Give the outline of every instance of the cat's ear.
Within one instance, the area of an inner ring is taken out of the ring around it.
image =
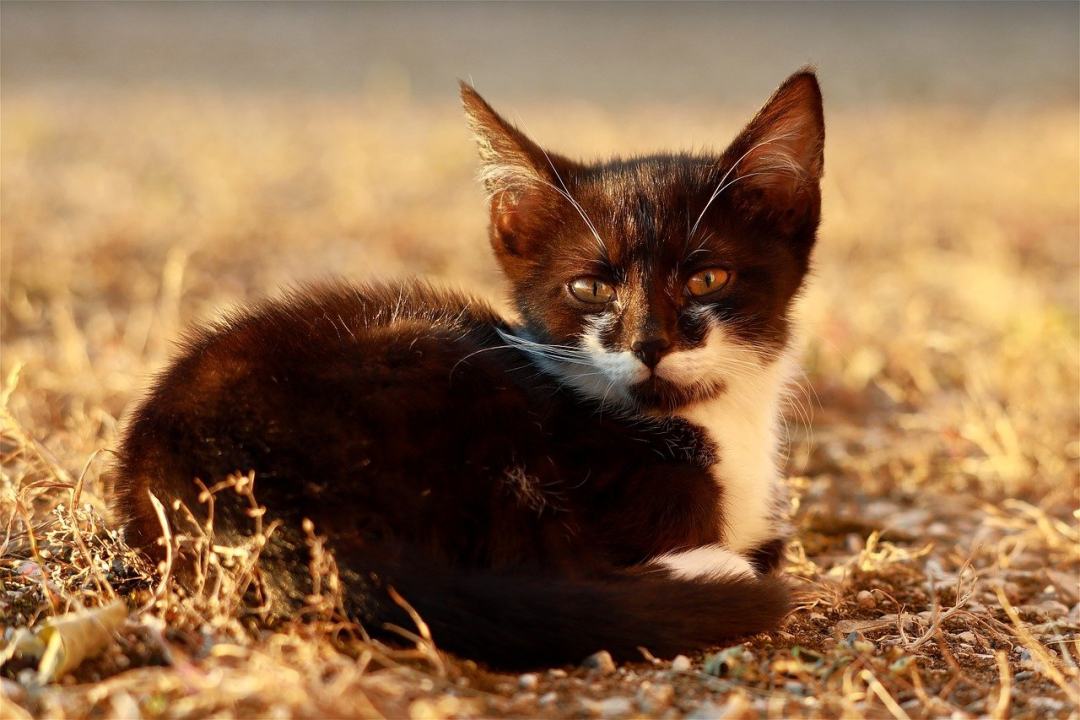
[[[730,176],[725,182],[738,182],[733,186],[762,191],[773,206],[783,210],[796,209],[808,202],[819,203],[818,185],[823,173],[824,123],[821,91],[813,70],[805,69],[789,77],[778,89],[728,149],[724,157]]]
[[[543,225],[546,210],[556,201],[553,194],[559,171],[556,167],[563,166],[569,171],[569,163],[564,158],[548,153],[502,117],[468,83],[460,82],[461,97],[469,124],[478,145],[481,161],[480,179],[489,198],[491,213],[492,239],[497,251],[517,255],[525,254],[530,227]]]
[[[462,81],[460,85],[461,98],[469,124],[477,143],[482,164],[480,179],[489,195],[516,190],[546,181],[551,171],[546,168],[544,151],[523,133],[502,117],[469,85]]]

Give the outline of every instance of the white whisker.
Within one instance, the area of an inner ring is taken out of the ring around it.
[[[566,184],[557,170],[554,164],[546,150],[541,149],[551,169],[562,188],[561,190],[548,182],[544,181],[545,184],[559,192],[573,206],[587,226],[598,244],[600,250],[606,258],[608,254],[608,250],[606,245],[581,205],[571,195]]]
[[[743,160],[760,147],[794,137],[796,133],[787,133],[787,134],[771,137],[753,146],[740,156],[724,174],[720,179],[715,189],[708,200],[688,233],[687,237],[688,243],[695,233],[705,214],[711,205],[716,199],[731,184],[725,185],[727,179]],[[742,176],[736,176],[736,180],[740,177],[748,177],[752,175],[746,175]]]

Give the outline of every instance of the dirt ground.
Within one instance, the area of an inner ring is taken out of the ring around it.
[[[41,683],[32,664],[15,656],[0,667],[1,717],[632,717],[1077,717],[1080,713],[1080,139],[1075,102],[981,105],[937,103],[829,108],[824,216],[812,282],[800,304],[805,371],[788,407],[786,460],[796,532],[785,563],[800,602],[781,630],[689,658],[551,668],[505,676],[437,653],[425,639],[406,651],[376,645],[334,611],[332,582],[312,602],[309,621],[270,632],[253,627],[235,592],[250,572],[243,550],[218,549],[222,584],[185,597],[135,562],[115,533],[105,505],[105,483],[124,413],[167,359],[182,328],[299,281],[339,274],[354,278],[421,275],[499,300],[503,291],[484,239],[484,210],[473,148],[455,103],[417,99],[389,83],[362,97],[313,96],[300,103],[270,93],[163,87],[78,93],[31,85],[4,88],[0,156],[0,380],[0,614],[4,643],[53,615],[120,597],[130,612],[104,653],[56,682]],[[508,107],[542,143],[580,157],[723,145],[755,109],[754,102],[717,106],[637,103],[632,109],[535,101]]]

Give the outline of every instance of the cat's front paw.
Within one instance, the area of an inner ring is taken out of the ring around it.
[[[719,448],[703,428],[679,417],[669,417],[658,421],[657,433],[661,436],[657,444],[665,449],[672,459],[688,463],[701,469],[710,469],[719,459]]]
[[[685,551],[664,554],[651,560],[648,564],[668,569],[674,577],[685,579],[755,579],[758,575],[753,565],[745,557],[719,545],[713,544],[698,547]]]

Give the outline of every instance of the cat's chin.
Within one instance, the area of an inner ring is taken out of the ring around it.
[[[654,374],[644,381],[630,386],[627,390],[627,394],[640,411],[652,414],[675,414],[682,409],[699,402],[711,399],[722,393],[725,385],[716,382],[695,384],[691,386],[679,385]]]

